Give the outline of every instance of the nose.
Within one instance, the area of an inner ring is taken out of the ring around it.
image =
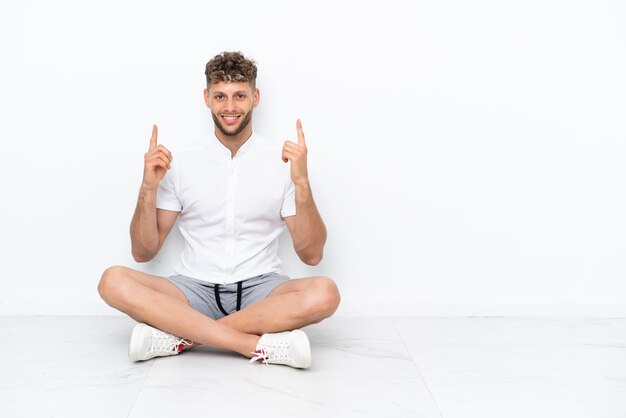
[[[233,98],[227,98],[226,105],[226,110],[229,111],[234,111],[235,109],[235,102]]]

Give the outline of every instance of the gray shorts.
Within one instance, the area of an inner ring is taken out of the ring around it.
[[[276,273],[268,273],[236,283],[224,285],[211,283],[181,275],[175,275],[165,278],[180,289],[186,297],[191,307],[216,320],[253,304],[267,297],[274,288],[287,281],[290,277]]]

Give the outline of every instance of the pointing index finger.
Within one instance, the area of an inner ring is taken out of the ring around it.
[[[305,142],[305,138],[304,133],[302,128],[302,124],[300,119],[297,119],[296,125],[297,129],[297,131],[298,141],[297,139],[298,144],[306,145]]]
[[[157,142],[158,130],[157,125],[153,125],[152,135],[150,141],[150,145],[149,149],[152,149],[157,147]]]

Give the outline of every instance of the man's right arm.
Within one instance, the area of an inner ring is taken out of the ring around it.
[[[132,251],[133,258],[138,262],[146,262],[152,260],[160,249],[173,226],[180,212],[158,209],[156,207],[156,190],[144,190],[143,187],[140,191],[136,209],[132,219],[130,228]]]
[[[138,262],[146,262],[151,260],[158,252],[175,222],[179,212],[157,209],[156,204],[157,188],[167,171],[171,167],[172,155],[163,145],[157,145],[157,128],[154,124],[149,150],[144,157],[144,174],[136,209],[132,219],[130,229],[132,252],[133,258]]]

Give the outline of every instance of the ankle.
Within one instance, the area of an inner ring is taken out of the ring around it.
[[[255,355],[253,354],[256,350],[257,345],[260,339],[260,336],[252,334],[248,337],[246,342],[243,346],[242,352],[241,350],[240,353],[249,358],[251,358]]]

